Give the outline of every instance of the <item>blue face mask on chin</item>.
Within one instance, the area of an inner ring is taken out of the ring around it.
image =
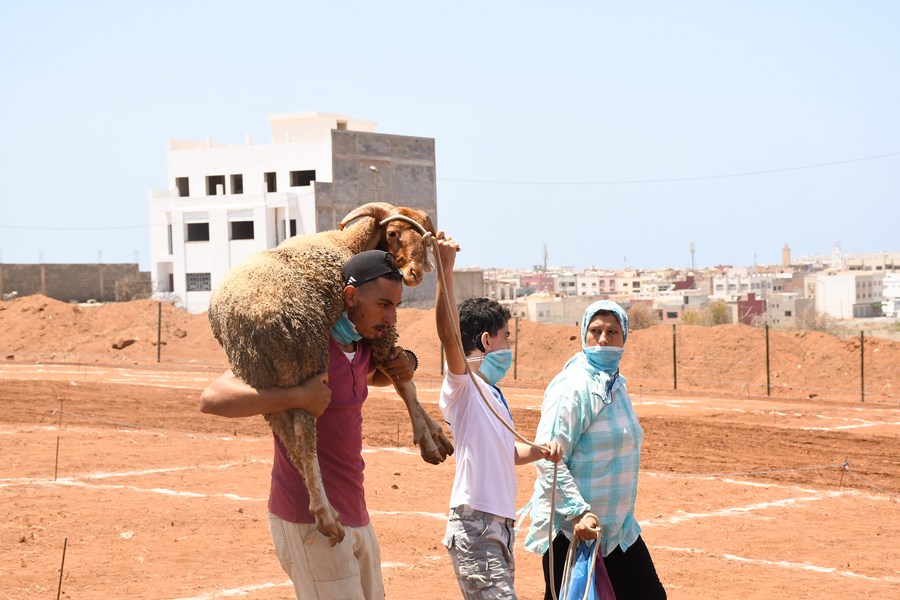
[[[333,327],[331,333],[332,337],[340,344],[345,345],[355,342],[363,338],[357,331],[354,325],[348,317],[346,312],[342,312],[338,320]]]
[[[492,385],[496,385],[507,373],[512,363],[512,352],[510,348],[487,353],[483,358],[479,370],[486,380]]]
[[[619,363],[623,353],[624,347],[604,346],[592,346],[582,349],[590,365],[596,369],[613,376],[618,370]]]

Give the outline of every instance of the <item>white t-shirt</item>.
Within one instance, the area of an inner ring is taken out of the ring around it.
[[[449,424],[455,445],[456,469],[450,500],[450,509],[463,505],[495,515],[515,520],[517,485],[515,470],[515,437],[497,418],[485,404],[469,374],[458,375],[447,372],[441,391],[439,405],[445,421]],[[497,412],[512,426],[512,419],[498,392],[475,374],[476,381]]]

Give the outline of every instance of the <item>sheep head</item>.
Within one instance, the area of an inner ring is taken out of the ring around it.
[[[376,227],[367,249],[380,249],[391,253],[395,256],[398,268],[403,275],[404,283],[411,288],[422,283],[425,273],[434,269],[428,259],[427,249],[423,241],[422,230],[434,235],[436,231],[429,216],[425,212],[407,207],[399,207],[382,202],[364,204],[350,213],[338,224],[341,231],[350,222],[362,217],[370,217],[376,220]]]

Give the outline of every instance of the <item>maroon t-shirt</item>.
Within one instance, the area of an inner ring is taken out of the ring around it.
[[[365,465],[362,456],[362,406],[367,396],[367,376],[371,369],[371,348],[363,339],[357,343],[357,350],[352,363],[329,335],[328,381],[332,394],[331,404],[317,421],[317,452],[323,483],[328,499],[339,515],[341,523],[346,526],[361,527],[369,524],[363,485]],[[289,460],[284,443],[275,435],[275,450],[268,510],[286,521],[297,523],[315,523],[315,518],[309,511],[309,496],[305,485],[298,471]]]

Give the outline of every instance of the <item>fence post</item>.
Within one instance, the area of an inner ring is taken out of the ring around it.
[[[676,326],[674,323],[672,326],[672,339],[673,361],[673,389],[677,390],[677,361],[676,338]]]
[[[515,322],[515,333],[514,348],[513,367],[514,371],[513,376],[514,380],[517,380],[517,352],[518,348],[519,328],[519,317],[516,317]]]
[[[770,397],[771,395],[770,372],[770,351],[769,330],[769,326],[767,322],[765,326],[766,367],[767,389],[767,396]]]
[[[865,389],[864,366],[864,332],[860,330],[860,365],[861,387],[861,402],[865,402]]]
[[[157,343],[157,362],[160,363],[161,351],[161,332],[162,310],[162,304],[161,300],[158,304],[158,320]]]

